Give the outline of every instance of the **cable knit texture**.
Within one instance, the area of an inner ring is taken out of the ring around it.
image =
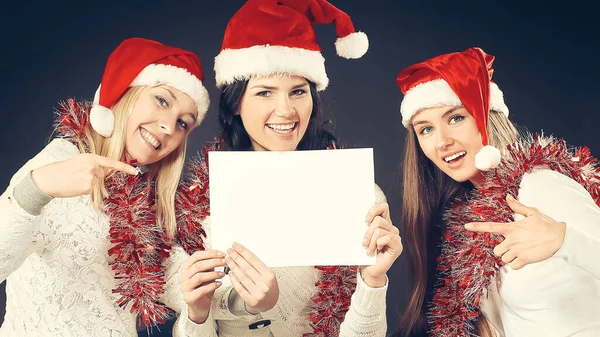
[[[243,301],[235,293],[227,275],[223,279],[223,285],[215,292],[210,319],[204,324],[196,325],[197,328],[205,327],[205,331],[209,331],[209,327],[217,329],[218,336],[225,337],[263,337],[297,337],[312,332],[309,318],[310,306],[316,289],[315,285],[319,279],[320,271],[311,266],[301,267],[272,268],[277,277],[280,293],[278,301],[274,308],[266,312],[256,315],[236,316],[230,306],[230,296],[236,296],[236,301]],[[386,322],[386,295],[388,284],[380,288],[371,288],[366,285],[358,274],[356,290],[351,298],[351,305],[340,328],[340,337],[384,337],[387,329]],[[270,320],[272,324],[258,329],[250,330],[248,325],[265,319]],[[376,202],[386,201],[382,191],[376,186]],[[202,227],[210,233],[210,218],[206,218]],[[210,243],[210,236],[205,240]]]
[[[108,265],[109,233],[109,222],[106,215],[91,208],[89,196],[66,198],[54,198],[43,208],[40,215],[34,216],[22,209],[13,197],[13,190],[30,171],[50,163],[65,160],[79,153],[75,146],[63,139],[55,139],[14,175],[7,189],[0,198],[0,281],[7,280],[7,299],[5,320],[0,329],[0,336],[137,336],[135,316],[127,310],[120,309],[116,303],[117,297],[112,292],[115,286],[114,274]],[[166,291],[160,300],[177,312],[181,312],[185,307],[177,279],[179,267],[189,256],[180,248],[174,247],[170,257],[164,264],[165,269]],[[201,336],[211,336],[210,332],[191,328],[192,323],[185,315],[185,319],[176,321],[173,336],[187,336],[186,331],[192,331]]]

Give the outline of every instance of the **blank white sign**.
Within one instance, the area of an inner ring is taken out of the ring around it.
[[[331,265],[370,265],[375,263],[375,257],[368,257],[362,244],[367,228],[365,218],[369,209],[375,202],[373,149],[343,149],[333,150],[275,152],[252,151],[248,152],[216,151],[209,153],[210,200],[212,248],[226,252],[233,242],[238,242],[254,253],[269,267]]]

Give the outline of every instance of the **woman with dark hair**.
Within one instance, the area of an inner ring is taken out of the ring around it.
[[[368,43],[364,34],[355,32],[347,15],[323,0],[270,1],[266,0],[250,0],[232,18],[226,30],[222,50],[215,60],[216,82],[221,91],[220,108],[221,137],[215,150],[266,151],[321,150],[335,147],[335,138],[323,121],[318,91],[326,88],[328,81],[324,66],[324,60],[315,41],[312,23],[328,23],[335,20],[339,38],[336,44],[339,54],[351,58],[361,57],[366,51]],[[398,229],[392,225],[383,193],[376,189],[377,202],[367,213],[364,246],[368,254],[377,256],[375,265],[356,267],[303,267],[269,268],[254,254],[238,243],[228,250],[225,261],[231,270],[214,292],[198,291],[198,287],[212,283],[195,276],[196,266],[220,263],[211,250],[195,253],[182,270],[181,283],[191,319],[201,326],[213,323],[220,336],[384,336],[387,328],[385,302],[387,283],[387,272],[402,250]],[[201,162],[190,185],[192,191],[208,189],[205,167]],[[207,204],[209,199],[204,195],[183,198],[190,205]],[[195,220],[198,228],[208,229],[208,218]],[[203,210],[191,208],[188,214],[207,213],[205,205]]]
[[[398,75],[397,82],[404,95],[401,107],[403,122],[408,131],[404,156],[403,233],[412,270],[413,292],[398,331],[398,336],[523,336],[600,336],[600,265],[596,260],[600,253],[600,172],[587,148],[572,150],[563,142],[543,136],[519,135],[509,119],[502,92],[491,80],[493,57],[476,47],[464,51],[441,55],[406,68]]]

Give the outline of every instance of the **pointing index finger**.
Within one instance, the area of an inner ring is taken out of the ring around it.
[[[101,156],[97,156],[93,157],[95,158],[97,164],[103,167],[112,168],[119,171],[133,175],[137,175],[139,173],[137,169],[132,166],[122,162],[109,158]]]
[[[507,229],[507,225],[503,223],[489,222],[473,222],[465,224],[465,228],[470,231],[476,232],[489,233],[498,233],[504,235]]]

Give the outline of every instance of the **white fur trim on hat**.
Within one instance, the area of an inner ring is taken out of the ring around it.
[[[504,113],[508,118],[509,114],[509,110],[504,101],[503,92],[499,88],[497,84],[491,81],[490,86],[490,109],[496,111]]]
[[[445,80],[441,79],[438,79],[419,84],[409,90],[404,97],[401,104],[401,108],[402,122],[405,127],[409,127],[411,118],[419,111],[425,108],[439,107],[444,106],[462,106],[463,104]],[[490,109],[502,112],[508,117],[508,109],[504,102],[502,93],[496,84],[492,82],[490,85]]]
[[[215,66],[216,84],[218,88],[232,83],[238,80],[248,80],[252,77],[257,76],[268,76],[274,74],[288,74],[301,76],[315,83],[319,91],[324,90],[327,86],[329,81],[325,71],[324,59],[320,52],[299,48],[293,48],[282,46],[263,45],[240,49],[227,49],[223,50],[215,58]]]
[[[477,169],[484,171],[488,171],[493,168],[497,167],[501,160],[501,155],[499,149],[489,145],[485,145],[475,156],[475,160],[474,164]]]
[[[367,35],[363,32],[355,32],[343,37],[336,40],[335,44],[337,55],[349,59],[357,59],[363,56],[367,51],[369,47],[369,43]]]
[[[94,105],[91,109],[89,118],[92,128],[97,132],[104,137],[109,137],[112,135],[114,128],[114,116],[113,111],[105,107],[98,105]]]
[[[163,84],[173,87],[186,94],[195,102],[198,112],[197,125],[201,122],[206,114],[210,103],[208,92],[199,79],[194,75],[185,69],[170,65],[162,64],[150,64],[144,68],[132,82],[130,86],[140,86],[145,85],[149,86]]]

